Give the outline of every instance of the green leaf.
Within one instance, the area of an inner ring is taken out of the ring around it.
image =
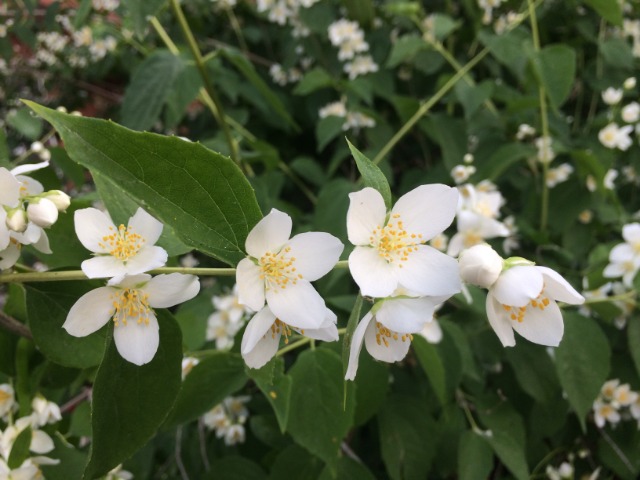
[[[88,282],[52,282],[32,283],[27,285],[27,311],[30,328],[36,344],[42,353],[50,360],[63,366],[79,368],[88,368],[100,364],[103,356],[107,328],[103,328],[92,334],[85,337],[75,337],[66,332],[62,327],[70,309],[81,296],[100,285],[96,282]]]
[[[640,376],[640,348],[637,346],[640,345],[640,322],[637,318],[633,317],[628,321],[627,332],[627,336],[629,351],[633,360],[637,372]]]
[[[129,14],[129,18],[133,21],[133,27],[136,34],[139,39],[144,38],[146,29],[149,22],[148,18],[155,16],[167,0],[124,0],[122,2],[127,9]]]
[[[524,342],[520,342],[515,348],[506,349],[506,355],[509,362],[513,368],[517,379],[522,389],[540,403],[547,403],[558,397],[560,389],[556,375],[554,375],[554,364],[550,357],[546,354],[545,347]]]
[[[107,121],[73,116],[45,108],[32,102],[24,101],[41,116],[52,123],[62,138],[71,158],[82,165],[103,175],[126,190],[130,196],[162,222],[172,227],[183,243],[230,264],[234,264],[244,257],[244,242],[249,231],[262,216],[252,188],[240,170],[230,159],[196,144],[179,139],[147,133],[137,133]]]
[[[0,127],[0,167],[4,167],[10,170],[12,167],[9,160],[9,151],[6,132]]]
[[[563,340],[555,351],[556,367],[560,383],[567,395],[569,402],[576,413],[584,431],[585,428],[585,417],[591,408],[609,374],[611,353],[608,340],[596,322],[588,317],[584,317],[574,313],[563,312],[565,328]]]
[[[491,97],[495,84],[493,81],[486,80],[478,85],[469,85],[466,81],[461,81],[456,84],[454,90],[458,99],[464,108],[466,118],[469,119],[479,109],[481,105]]]
[[[581,0],[592,8],[601,16],[610,23],[617,26],[622,26],[623,20],[623,15],[621,7],[617,1],[605,0]]]
[[[122,125],[135,130],[147,130],[153,126],[160,116],[162,108],[169,96],[175,80],[185,66],[181,58],[165,50],[158,50],[145,59],[138,67],[126,89],[122,105],[121,115]]]
[[[624,39],[618,38],[612,38],[599,42],[598,45],[602,56],[607,64],[615,67],[630,70],[634,68],[635,57],[634,57],[632,48],[630,47],[628,42]]]
[[[15,129],[19,133],[30,140],[36,140],[41,136],[43,128],[42,122],[30,113],[28,109],[22,108],[12,112],[7,115],[6,120],[7,124]]]
[[[315,455],[324,460],[332,471],[336,470],[340,452],[340,444],[352,425],[355,404],[353,392],[349,393],[347,402],[343,405],[342,365],[339,356],[326,348],[317,348],[313,350],[308,350],[299,355],[289,373],[292,379],[291,403],[289,416],[288,429],[294,440]]]
[[[498,147],[495,151],[483,165],[478,165],[478,178],[486,178],[495,181],[510,167],[520,161],[529,158],[535,154],[535,150],[531,147],[518,143],[509,143]]]
[[[368,354],[363,354],[359,360],[358,371],[354,382],[356,387],[355,392],[356,405],[354,415],[354,425],[358,426],[363,425],[379,412],[386,401],[387,394],[390,388],[389,364],[382,362],[376,360]]]
[[[298,445],[294,444],[281,451],[274,461],[270,474],[270,480],[291,480],[293,477],[296,480],[317,480],[323,468],[322,462],[317,458],[308,453],[305,449]]]
[[[490,477],[490,473],[493,469],[493,455],[492,450],[484,438],[472,431],[466,431],[460,436],[460,440],[458,448],[458,470],[459,480],[483,480]]]
[[[348,13],[348,17],[357,21],[361,26],[369,26],[372,22],[375,16],[375,12],[372,0],[342,0],[343,5],[346,7]]]
[[[553,108],[558,109],[567,99],[572,89],[576,72],[576,51],[564,44],[549,45],[536,54],[533,54],[532,60],[536,72],[544,88]]]
[[[342,127],[344,123],[344,118],[337,116],[328,116],[321,119],[316,123],[316,130],[315,130],[317,145],[317,151],[320,152],[334,139],[343,131]]]
[[[258,464],[246,458],[235,455],[220,458],[211,463],[211,471],[203,477],[208,480],[217,480],[221,479],[230,480],[264,480],[268,477]]]
[[[288,110],[279,98],[270,88],[266,82],[257,73],[252,63],[246,59],[242,53],[232,48],[223,48],[219,50],[223,57],[232,63],[238,71],[240,71],[252,85],[264,98],[276,114],[296,131],[300,130],[298,126],[290,114]]]
[[[522,28],[517,28],[500,35],[496,35],[486,30],[481,30],[477,38],[487,47],[489,48],[493,56],[501,63],[508,68],[520,78],[523,77],[527,62],[527,57],[522,52],[527,51],[525,44],[530,44],[530,33]]]
[[[381,194],[388,210],[390,210],[392,206],[391,190],[387,179],[379,167],[363,154],[347,139],[347,143],[352,154],[356,162],[357,167],[363,179],[365,186],[374,188]]]
[[[73,26],[75,30],[80,30],[84,25],[88,17],[92,10],[92,0],[82,0],[79,7],[77,8],[74,20],[73,21]]]
[[[320,67],[316,67],[305,73],[305,74],[293,90],[293,95],[307,95],[323,88],[327,88],[333,86],[333,77],[324,69]]]
[[[467,152],[467,136],[466,127],[464,121],[444,114],[435,114],[422,121],[420,125],[425,129],[427,134],[441,147],[443,160],[445,167],[449,170],[461,163],[464,156]]]
[[[288,421],[290,406],[292,382],[292,378],[284,373],[284,360],[280,357],[275,357],[263,367],[259,369],[251,369],[247,368],[247,374],[252,378],[263,393],[271,405],[275,413],[281,432],[284,434]]]
[[[438,353],[438,350],[421,336],[415,335],[412,342],[412,346],[420,364],[426,375],[442,406],[445,404],[447,395],[446,390],[446,375],[444,365]]]
[[[428,478],[428,473],[437,448],[438,434],[435,423],[432,419],[427,409],[426,403],[414,397],[394,395],[389,397],[387,403],[378,415],[379,433],[381,454],[389,476],[394,480],[405,480]]]
[[[89,479],[104,475],[143,447],[156,432],[168,414],[178,394],[181,384],[181,368],[182,352],[180,331],[172,315],[165,311],[157,311],[160,339],[159,349],[151,362],[140,367],[124,360],[118,353],[110,330],[105,355],[96,375],[93,390],[92,421],[93,439],[89,461],[85,469],[84,478]]]
[[[321,480],[374,480],[375,478],[371,472],[365,467],[363,463],[359,462],[348,457],[341,457],[337,465],[337,472],[334,476],[328,466],[326,467],[318,478]]]
[[[174,81],[171,89],[166,99],[164,121],[166,128],[175,128],[185,115],[187,110],[190,105],[198,95],[202,86],[202,80],[196,66],[192,64],[186,64]]]
[[[244,371],[244,363],[240,355],[228,352],[216,352],[196,364],[184,379],[174,406],[166,422],[166,426],[173,426],[195,419],[223,401],[228,396],[242,388],[246,383],[247,377]]]
[[[404,62],[409,61],[419,52],[427,48],[427,44],[420,36],[412,34],[400,36],[395,43],[394,42],[390,53],[386,63],[386,68],[393,68]]]
[[[30,446],[32,439],[32,430],[30,426],[28,426],[23,430],[21,431],[15,439],[11,448],[7,464],[10,469],[17,469],[26,459],[30,457]]]
[[[46,455],[60,461],[57,465],[41,465],[40,467],[44,475],[47,480],[65,480],[82,478],[82,474],[87,460],[87,453],[76,449],[62,440],[62,436],[57,433],[53,438],[55,447],[53,451]],[[81,405],[88,405],[86,402]]]

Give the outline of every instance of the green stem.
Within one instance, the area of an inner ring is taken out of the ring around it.
[[[480,428],[474,418],[468,406],[468,404],[464,394],[462,391],[458,390],[456,393],[458,403],[463,410],[468,421],[473,431],[477,434],[482,436],[486,435],[485,431]]]
[[[598,303],[613,302],[622,300],[623,301],[627,301],[631,300],[635,297],[636,293],[634,290],[632,290],[623,294],[622,294],[599,298],[586,298],[584,304],[593,304]]]
[[[173,11],[178,21],[189,46],[189,48],[194,58],[205,88],[215,106],[215,117],[222,130],[230,149],[230,153],[233,160],[240,166],[238,146],[232,136],[228,125],[225,121],[225,117],[224,110],[208,73],[203,58],[196,41],[182,10],[178,0],[171,0],[170,3]]]
[[[289,344],[277,351],[276,356],[281,356],[288,352],[296,349],[309,343],[310,343],[313,349],[315,349],[315,340],[308,337],[304,337],[297,341]],[[346,328],[341,328],[343,329],[338,329],[338,334],[341,335],[346,332]]]

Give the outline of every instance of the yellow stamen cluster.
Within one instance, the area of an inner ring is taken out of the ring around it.
[[[131,288],[128,288],[117,291],[111,295],[114,312],[113,318],[116,328],[121,322],[124,327],[128,321],[133,321],[139,324],[149,325],[149,314],[151,310],[148,301],[148,294],[140,292],[139,290]]]
[[[0,404],[1,404],[12,398],[12,395],[4,390],[0,389]]]
[[[546,307],[550,304],[550,300],[546,297],[541,296],[544,291],[544,289],[536,299],[532,299],[527,305],[519,307],[515,307],[506,305],[502,305],[505,311],[509,312],[511,320],[516,321],[522,323],[526,314],[528,308],[537,309],[544,311]]]
[[[468,248],[475,245],[479,244],[483,241],[483,237],[475,231],[471,230],[463,233],[463,242],[465,247]]]
[[[291,327],[277,318],[273,324],[272,323],[271,330],[271,336],[274,340],[277,334],[279,334],[284,337],[284,343],[287,344],[289,343],[289,338],[292,334]]]
[[[110,254],[120,260],[125,262],[132,257],[136,255],[143,246],[145,239],[140,235],[132,231],[132,227],[125,227],[122,223],[115,232],[113,227],[109,227],[111,233],[102,237],[102,242],[97,243],[101,248],[108,249]]]
[[[267,252],[260,258],[259,263],[261,270],[260,278],[265,280],[267,289],[274,287],[284,289],[290,283],[295,285],[298,279],[303,279],[302,275],[296,272],[295,262],[297,258],[287,256],[292,248],[286,247],[278,253]]]
[[[375,227],[370,238],[371,245],[377,248],[379,255],[390,263],[395,261],[399,263],[399,267],[402,267],[402,262],[407,261],[410,253],[416,250],[416,245],[422,244],[422,234],[409,234],[405,229],[399,214],[394,214],[385,227]]]
[[[378,345],[384,345],[385,347],[389,347],[389,340],[392,339],[396,341],[400,339],[403,342],[408,341],[406,340],[412,341],[414,337],[410,334],[399,334],[390,330],[379,322],[376,322],[376,341]]]

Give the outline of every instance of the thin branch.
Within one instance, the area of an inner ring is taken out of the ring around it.
[[[92,388],[86,387],[81,393],[76,396],[72,398],[61,406],[60,410],[63,415],[72,411],[81,403],[86,400],[91,398],[92,392]]]
[[[0,326],[6,330],[11,332],[19,336],[32,340],[33,337],[28,327],[22,323],[0,310]]]
[[[182,433],[182,427],[178,427],[176,430],[175,456],[176,463],[178,467],[182,480],[189,480],[189,477],[182,460],[181,455]]]

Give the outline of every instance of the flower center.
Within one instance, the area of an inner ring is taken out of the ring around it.
[[[399,267],[403,267],[402,262],[407,261],[410,253],[416,250],[416,246],[422,242],[422,234],[410,234],[405,230],[399,214],[393,214],[386,226],[381,228],[378,226],[374,229],[370,238],[371,245],[377,249],[380,256],[390,263],[395,262],[399,263]]]
[[[109,254],[115,257],[119,260],[125,262],[137,254],[139,250],[143,247],[145,240],[141,235],[133,232],[130,226],[126,227],[121,223],[116,232],[113,227],[109,227],[110,234],[102,237],[102,242],[98,243],[100,247],[109,250]]]
[[[287,324],[278,319],[276,319],[270,328],[271,334],[272,339],[275,339],[276,335],[280,335],[284,337],[284,343],[287,344],[289,343],[289,338],[292,334],[291,327]],[[304,330],[300,329],[299,332],[304,336]]]
[[[463,235],[463,242],[465,247],[468,248],[472,246],[476,245],[482,242],[483,238],[482,236],[475,231],[471,230],[470,231],[464,232]]]
[[[527,305],[521,307],[517,307],[506,305],[502,305],[505,311],[509,312],[511,320],[516,321],[522,323],[524,319],[526,314],[529,309],[538,309],[543,312],[550,303],[550,301],[547,297],[543,296],[544,288],[536,299],[532,299]]]
[[[113,319],[117,328],[121,322],[124,327],[129,320],[141,324],[149,325],[149,314],[152,310],[148,302],[148,294],[142,293],[136,289],[127,288],[110,295],[113,301],[114,315]]]
[[[389,347],[389,342],[392,338],[395,341],[401,340],[402,342],[414,340],[412,334],[403,334],[401,335],[396,332],[390,330],[379,322],[376,322],[376,341],[378,345],[384,345],[385,347]]]
[[[296,273],[296,268],[294,265],[297,258],[286,255],[291,251],[291,247],[287,247],[277,253],[267,252],[261,257],[259,263],[261,270],[260,278],[265,280],[266,288],[278,288],[285,289],[289,283],[296,285],[298,279],[303,279],[301,274]]]
[[[13,397],[12,394],[9,393],[1,389],[0,390],[0,404],[2,404],[6,402]]]

